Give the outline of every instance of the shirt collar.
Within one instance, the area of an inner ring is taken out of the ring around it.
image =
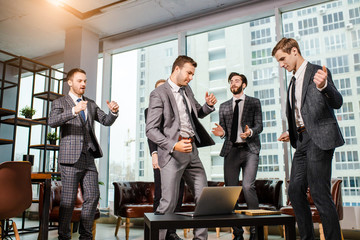
[[[306,68],[308,62],[309,61],[305,60],[304,61],[296,72],[294,76],[296,79],[299,79],[300,75],[301,76],[303,72]]]
[[[69,90],[69,95],[75,103],[76,103],[79,98],[78,96],[77,96],[73,93],[70,91]],[[83,96],[79,97],[81,98],[83,101]]]
[[[244,94],[239,98],[235,98],[237,97],[233,96],[233,102],[235,102],[237,100],[242,99],[240,100],[245,101],[245,99],[246,95]]]
[[[168,80],[168,84],[169,83],[171,87],[174,92],[179,92],[180,87],[177,85],[169,78]]]

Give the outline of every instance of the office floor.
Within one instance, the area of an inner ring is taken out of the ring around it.
[[[96,240],[125,240],[125,228],[123,225],[119,230],[117,238],[114,234],[115,232],[115,228],[116,224],[112,223],[97,223],[96,234]],[[139,226],[132,226],[130,229],[130,235],[129,240],[140,240],[144,239],[143,228],[140,224],[136,224]],[[209,230],[209,240],[232,240],[232,234],[228,231],[222,231],[220,234],[220,238],[217,238],[215,230],[213,231]],[[32,233],[30,234],[21,234],[20,236],[21,240],[36,240],[38,233]],[[187,238],[184,238],[183,230],[178,229],[177,232],[180,237],[187,240],[191,240],[193,237],[191,230],[188,234]],[[49,230],[49,236],[48,240],[57,240],[57,230]],[[25,227],[37,226],[39,222],[35,221],[26,220]],[[270,235],[268,240],[277,240],[284,239],[280,237],[280,236]],[[18,228],[21,228],[21,219],[15,219]],[[72,239],[79,239],[79,233],[74,233]],[[248,235],[244,234],[245,240],[248,239]]]

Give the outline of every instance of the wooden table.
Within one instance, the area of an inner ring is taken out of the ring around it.
[[[255,226],[258,233],[258,240],[264,240],[264,235],[263,226],[272,225],[285,225],[286,240],[296,240],[295,219],[293,216],[281,214],[282,215],[249,216],[241,214],[219,215],[195,217],[191,217],[180,215],[172,214],[158,215],[154,215],[154,213],[144,213],[144,236],[145,240],[150,240],[159,239],[159,229],[178,228],[198,228],[221,227],[231,227],[240,225],[245,226]]]
[[[44,183],[44,189],[43,204],[42,215],[39,221],[40,222],[39,237],[38,239],[42,240],[46,240],[48,239],[48,235],[49,215],[50,200],[51,184],[51,173],[32,173],[31,176],[32,183]]]

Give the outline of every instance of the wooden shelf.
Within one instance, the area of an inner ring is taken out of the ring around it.
[[[13,142],[13,140],[5,139],[0,139],[0,145],[12,144]]]
[[[0,117],[12,115],[15,115],[16,113],[16,111],[8,109],[2,108],[0,108]]]
[[[17,118],[17,124],[18,126],[29,127],[33,125],[46,125],[46,118],[33,119],[21,118]],[[15,118],[10,118],[8,119],[2,120],[1,123],[4,123],[14,125],[15,123]]]
[[[45,148],[45,144],[40,144],[38,145],[30,145],[29,148],[34,149],[44,150]],[[47,150],[59,150],[59,145],[53,145],[47,144],[46,147],[47,145]]]
[[[49,100],[52,101],[57,99],[65,95],[54,92],[40,92],[42,93],[38,93],[34,94],[34,97],[41,99],[46,100],[48,99],[48,95],[49,93]]]

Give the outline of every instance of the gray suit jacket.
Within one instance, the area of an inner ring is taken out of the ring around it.
[[[240,122],[243,130],[247,124],[253,132],[252,137],[247,138],[246,141],[248,145],[251,152],[255,154],[259,154],[261,146],[260,141],[259,135],[263,129],[261,104],[259,99],[249,96],[245,96],[244,106]],[[233,144],[230,140],[231,136],[231,130],[233,118],[233,98],[225,102],[220,105],[219,113],[220,123],[219,121],[220,126],[224,129],[225,133],[225,140],[221,151],[219,156],[226,157],[231,149]]]
[[[73,164],[78,161],[84,146],[85,134],[89,133],[94,149],[92,149],[93,156],[96,158],[102,157],[102,151],[95,136],[93,127],[94,125],[94,120],[106,126],[111,126],[118,117],[110,113],[106,115],[97,105],[94,101],[85,97],[83,98],[88,101],[87,108],[87,120],[85,123],[80,115],[74,116],[71,109],[76,105],[68,94],[65,96],[53,101],[48,123],[51,127],[55,128],[60,126],[60,137],[61,135],[60,144],[59,157],[58,159],[59,163],[69,164]]]
[[[175,99],[171,90],[171,86],[166,82],[151,92],[146,124],[146,136],[158,146],[159,164],[160,167],[164,167],[171,157],[171,153],[175,144],[177,143],[180,135],[180,118]],[[198,118],[203,118],[214,110],[210,109],[206,104],[202,106],[197,102],[190,87],[186,85],[185,92],[190,102],[192,109],[192,115],[196,126],[196,130],[200,138],[200,143],[196,143],[198,147],[213,145],[214,141],[203,127],[198,120]]]
[[[320,92],[313,81],[314,76],[318,69],[322,69],[322,67],[308,63],[304,77],[302,92],[301,113],[304,123],[304,125],[312,141],[322,150],[329,150],[343,145],[344,141],[335,116],[333,109],[338,109],[342,106],[343,100],[341,95],[337,90],[332,79],[331,73],[327,68],[328,75],[326,88]],[[296,149],[296,126],[292,126],[290,105],[289,98],[287,96],[287,105],[286,112],[289,128],[290,141],[292,146]],[[288,95],[289,97],[289,90]]]

